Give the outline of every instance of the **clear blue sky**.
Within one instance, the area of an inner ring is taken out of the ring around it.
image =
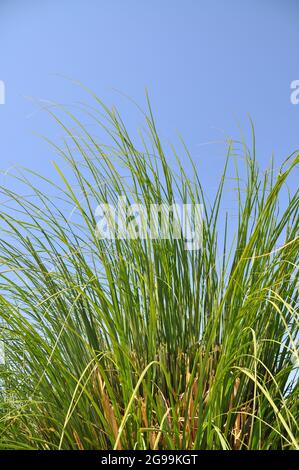
[[[144,88],[148,88],[160,131],[166,139],[174,140],[177,130],[183,135],[193,155],[202,167],[207,184],[215,185],[215,174],[221,170],[225,156],[224,147],[217,143],[205,145],[209,141],[218,141],[229,135],[238,137],[237,120],[246,129],[248,112],[253,119],[256,127],[258,147],[258,159],[262,167],[266,167],[273,151],[279,163],[292,151],[299,147],[299,105],[292,105],[290,99],[290,83],[299,78],[299,0],[36,0],[0,0],[0,79],[6,84],[6,104],[0,106],[0,169],[4,170],[14,164],[20,164],[43,172],[48,176],[54,172],[50,163],[54,156],[47,146],[35,133],[59,140],[61,133],[45,113],[40,112],[34,101],[47,100],[69,104],[86,99],[83,91],[58,75],[63,75],[79,80],[91,88],[109,105],[119,105],[129,126],[141,125],[141,120],[128,102],[113,90],[120,90],[144,105]],[[297,180],[293,177],[292,184],[297,185]]]

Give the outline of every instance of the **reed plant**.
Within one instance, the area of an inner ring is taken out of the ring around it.
[[[95,105],[83,109],[107,138],[104,145],[89,130],[83,119],[66,109],[48,111],[64,133],[64,143],[49,142],[58,156],[54,164],[56,176],[50,179],[24,169],[14,176],[27,189],[15,191],[8,185],[1,187],[0,234],[0,335],[5,349],[5,363],[0,364],[1,393],[0,400],[0,449],[298,449],[298,388],[296,372],[298,365],[298,238],[299,192],[288,188],[288,178],[298,170],[299,153],[292,153],[277,172],[272,164],[266,172],[259,170],[253,127],[250,147],[242,141],[227,141],[227,152],[222,175],[212,201],[207,195],[204,180],[184,143],[170,157],[159,137],[149,102],[143,115],[145,128],[138,137],[131,138],[119,113],[107,107],[94,94]],[[176,201],[202,205],[203,211],[201,248],[186,251],[183,239],[100,239],[97,235],[95,209],[101,203],[116,204],[120,196],[149,208],[151,204],[172,204]],[[233,167],[235,172],[237,218],[233,221],[223,208],[223,197]]]

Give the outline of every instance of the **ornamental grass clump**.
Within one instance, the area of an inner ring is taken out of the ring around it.
[[[61,146],[51,143],[59,157],[54,164],[56,175],[52,180],[24,170],[15,176],[25,188],[24,195],[2,186],[0,257],[0,333],[5,352],[5,363],[0,364],[0,449],[298,449],[298,386],[296,378],[298,359],[298,239],[299,191],[286,191],[289,175],[298,172],[299,154],[294,152],[284,163],[275,177],[274,165],[263,174],[259,169],[256,156],[254,132],[250,149],[241,142],[228,141],[223,173],[213,200],[208,197],[202,176],[183,143],[181,151],[172,150],[172,165],[157,132],[150,105],[144,116],[146,128],[139,138],[131,138],[118,112],[105,106],[93,95],[99,109],[85,106],[85,112],[107,136],[105,144],[100,143],[78,117],[65,110],[65,122],[58,112],[49,111],[63,131],[65,138]],[[96,207],[100,204],[117,205],[118,197],[125,197],[128,203],[142,204],[148,211],[152,204],[197,204],[202,206],[201,245],[195,249],[186,249],[184,238],[143,238],[127,239],[98,237]],[[236,196],[237,218],[233,220],[223,209],[224,189],[236,161]]]

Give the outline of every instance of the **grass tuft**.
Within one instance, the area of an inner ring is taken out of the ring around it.
[[[171,167],[158,134],[149,102],[141,144],[131,138],[118,112],[107,108],[94,94],[97,108],[86,108],[88,114],[108,137],[105,145],[99,143],[77,116],[65,111],[69,125],[57,114],[50,112],[64,132],[64,145],[51,144],[61,160],[54,164],[57,176],[53,181],[24,170],[15,176],[24,185],[26,196],[2,186],[0,257],[0,327],[5,349],[5,364],[0,365],[1,390],[0,417],[0,448],[43,449],[298,449],[298,387],[294,366],[298,361],[298,224],[299,196],[298,189],[283,199],[289,175],[298,169],[299,156],[296,152],[288,158],[276,177],[273,170],[261,174],[256,160],[254,132],[250,151],[246,144],[229,141],[223,174],[213,201],[209,202],[201,177],[185,146],[181,157],[173,150],[176,164]],[[200,250],[185,251],[183,240],[172,238],[165,240],[100,240],[96,235],[95,207],[100,203],[117,204],[117,198],[125,195],[128,201],[146,205],[180,202],[203,205],[202,246]],[[223,214],[224,187],[237,153],[242,155],[243,168],[236,164],[237,221]]]

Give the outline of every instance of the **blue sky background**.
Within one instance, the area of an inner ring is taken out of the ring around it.
[[[136,100],[141,106],[145,106],[144,88],[148,87],[159,130],[164,138],[175,142],[178,130],[182,134],[199,166],[208,189],[215,189],[216,175],[221,173],[225,157],[224,147],[219,142],[228,136],[239,137],[237,121],[248,131],[247,112],[251,115],[256,128],[258,157],[262,169],[267,166],[274,151],[278,164],[292,151],[299,148],[299,105],[292,105],[290,99],[292,81],[299,78],[299,0],[66,0],[0,0],[0,79],[6,84],[6,104],[0,106],[0,169],[6,171],[11,165],[20,164],[50,176],[55,173],[51,163],[53,152],[36,134],[42,134],[60,143],[61,132],[47,114],[40,111],[38,103],[44,100],[59,102],[70,106],[79,101],[89,100],[82,90],[59,75],[79,80],[91,88],[109,105],[115,104],[119,106],[129,127],[133,129],[142,124],[142,120],[132,105],[113,89],[118,89]],[[293,187],[298,185],[297,175],[290,180]],[[1,182],[7,182],[7,176],[1,175]],[[231,192],[227,199],[235,197]]]

